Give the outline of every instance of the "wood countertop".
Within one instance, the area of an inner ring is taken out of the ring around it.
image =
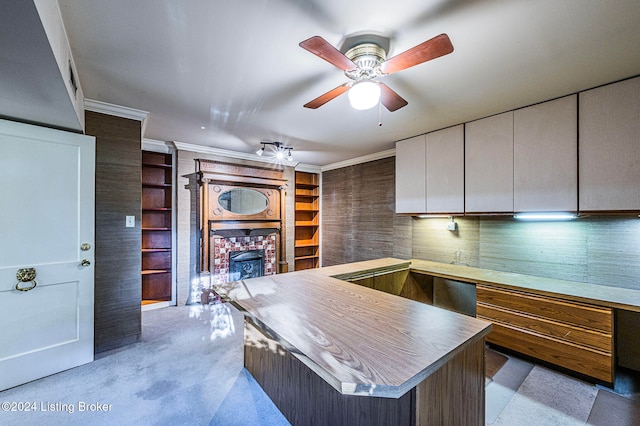
[[[487,322],[341,280],[332,276],[365,271],[372,273],[407,268],[410,262],[397,259],[376,260],[268,276],[225,284],[216,288],[247,316],[335,389],[344,394],[399,398],[434,372],[470,344],[483,338],[491,331],[491,324]]]
[[[410,267],[411,271],[449,279],[471,283],[492,285],[513,288],[552,296],[555,295],[570,300],[595,304],[608,307],[640,312],[640,290],[631,289],[549,278],[497,271],[459,265],[448,264],[422,260],[412,259]]]

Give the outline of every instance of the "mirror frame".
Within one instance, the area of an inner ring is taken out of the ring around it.
[[[254,215],[262,212],[269,207],[269,199],[265,194],[253,188],[238,187],[226,190],[218,195],[218,203],[220,207],[228,212],[240,215]],[[235,206],[233,200],[235,194],[240,194],[242,193],[251,194],[246,197],[242,197],[238,202],[241,203],[239,207],[246,207],[242,204],[245,200],[252,205],[257,204],[261,204],[258,208],[248,209],[240,209],[246,211],[239,211],[230,209]],[[229,194],[228,199],[223,199],[225,194]]]
[[[208,218],[212,221],[235,220],[241,221],[250,220],[259,220],[280,221],[280,191],[273,188],[261,188],[248,186],[232,185],[210,184],[208,198]],[[247,214],[238,213],[227,210],[220,202],[219,198],[223,193],[238,189],[249,190],[257,192],[266,198],[267,204],[265,208],[258,212]]]

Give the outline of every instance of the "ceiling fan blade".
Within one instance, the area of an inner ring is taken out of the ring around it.
[[[399,95],[385,84],[383,83],[379,83],[381,90],[381,103],[391,112],[395,111],[407,105],[409,103]]]
[[[391,74],[411,67],[419,64],[445,55],[453,52],[453,46],[447,34],[441,34],[393,57],[382,63],[381,67],[381,71],[386,74]]]
[[[320,36],[314,36],[300,43],[299,46],[325,60],[343,71],[353,70],[357,68],[356,64],[354,63],[342,53]]]
[[[312,109],[316,109],[347,91],[350,87],[352,83],[345,83],[327,92],[313,100],[304,105],[304,107]]]

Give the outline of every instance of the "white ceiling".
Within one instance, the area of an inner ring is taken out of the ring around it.
[[[296,161],[313,165],[325,165],[389,149],[398,140],[640,74],[640,0],[375,0],[361,1],[337,0],[58,0],[84,93],[87,98],[150,112],[144,138],[188,143],[253,154],[262,140],[281,141],[292,147]],[[373,32],[391,37],[390,57],[439,34],[447,32],[455,48],[454,53],[383,78],[386,83],[408,101],[408,106],[392,113],[383,108],[379,127],[379,110],[357,111],[350,108],[345,94],[314,111],[301,105],[348,80],[340,70],[299,47],[297,43],[317,34],[339,48],[346,35],[360,32]]]

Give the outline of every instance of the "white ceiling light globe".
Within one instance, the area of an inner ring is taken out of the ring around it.
[[[361,110],[366,110],[374,107],[379,102],[381,91],[379,85],[372,81],[361,81],[353,85],[348,92],[348,97],[351,105],[354,109]]]

